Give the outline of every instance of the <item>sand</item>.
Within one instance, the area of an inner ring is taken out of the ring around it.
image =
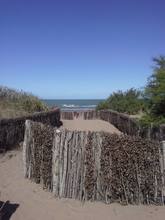
[[[71,130],[76,130],[89,131],[87,130],[94,131],[103,131],[107,132],[120,134],[121,132],[115,127],[111,124],[105,121],[101,120],[87,120],[79,119],[75,119],[73,120],[63,120],[63,127],[68,129]]]
[[[69,199],[58,199],[54,198],[52,194],[43,190],[40,185],[33,183],[29,179],[24,179],[23,175],[22,164],[22,151],[14,151],[6,153],[6,155],[0,158],[0,200],[3,201],[10,200],[11,203],[16,203],[20,205],[16,210],[11,217],[11,220],[101,220],[148,220],[150,219],[161,220],[165,219],[165,207],[157,206],[123,206],[119,204],[113,204],[107,205],[103,203],[99,202],[87,202],[83,205],[81,202]]]

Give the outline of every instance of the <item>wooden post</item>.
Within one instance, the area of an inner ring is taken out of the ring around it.
[[[32,144],[32,138],[31,123],[33,123],[29,120],[26,120],[25,125],[25,132],[23,146],[23,160],[24,174],[25,178],[31,178],[31,161],[30,163],[31,159],[31,155],[29,151],[30,147]]]

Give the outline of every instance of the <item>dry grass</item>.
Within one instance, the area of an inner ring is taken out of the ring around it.
[[[29,93],[23,92],[24,91],[19,91],[12,89],[6,87],[0,86],[0,118],[9,118],[23,116],[36,112],[44,111],[48,110],[48,107],[37,97]]]

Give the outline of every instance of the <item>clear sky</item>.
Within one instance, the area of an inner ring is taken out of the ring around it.
[[[152,71],[152,57],[160,55],[165,55],[165,0],[59,0],[0,0],[0,84],[19,89],[31,92],[43,98],[105,98],[112,92],[118,90],[125,90],[131,87],[139,88],[144,86],[148,77]]]

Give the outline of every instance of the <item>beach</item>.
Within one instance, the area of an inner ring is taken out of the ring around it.
[[[165,48],[164,44],[165,28],[165,1],[161,0],[153,1],[89,1],[85,0],[71,1],[66,0],[60,1],[24,1],[2,0],[0,4],[0,22],[1,26],[0,47],[0,169],[0,220],[165,220]]]
[[[76,119],[72,120],[63,120],[63,124],[62,128],[65,128],[71,130],[89,131],[102,131],[112,133],[120,134],[121,132],[114,126],[108,122],[101,120],[87,120],[79,119]]]
[[[19,205],[14,213],[11,218],[11,220],[57,220],[101,220],[140,220],[147,220],[151,219],[156,220],[163,220],[165,215],[165,208],[162,206],[131,205],[125,206],[115,203],[106,205],[106,204],[99,202],[86,202],[82,204],[81,202],[70,199],[60,199],[54,198],[53,194],[49,192],[43,190],[39,184],[36,184],[24,178],[23,174],[22,157],[22,152],[19,150],[15,151],[6,152],[5,156],[1,156],[0,161],[0,200],[3,201],[10,200],[11,203],[15,203]]]

